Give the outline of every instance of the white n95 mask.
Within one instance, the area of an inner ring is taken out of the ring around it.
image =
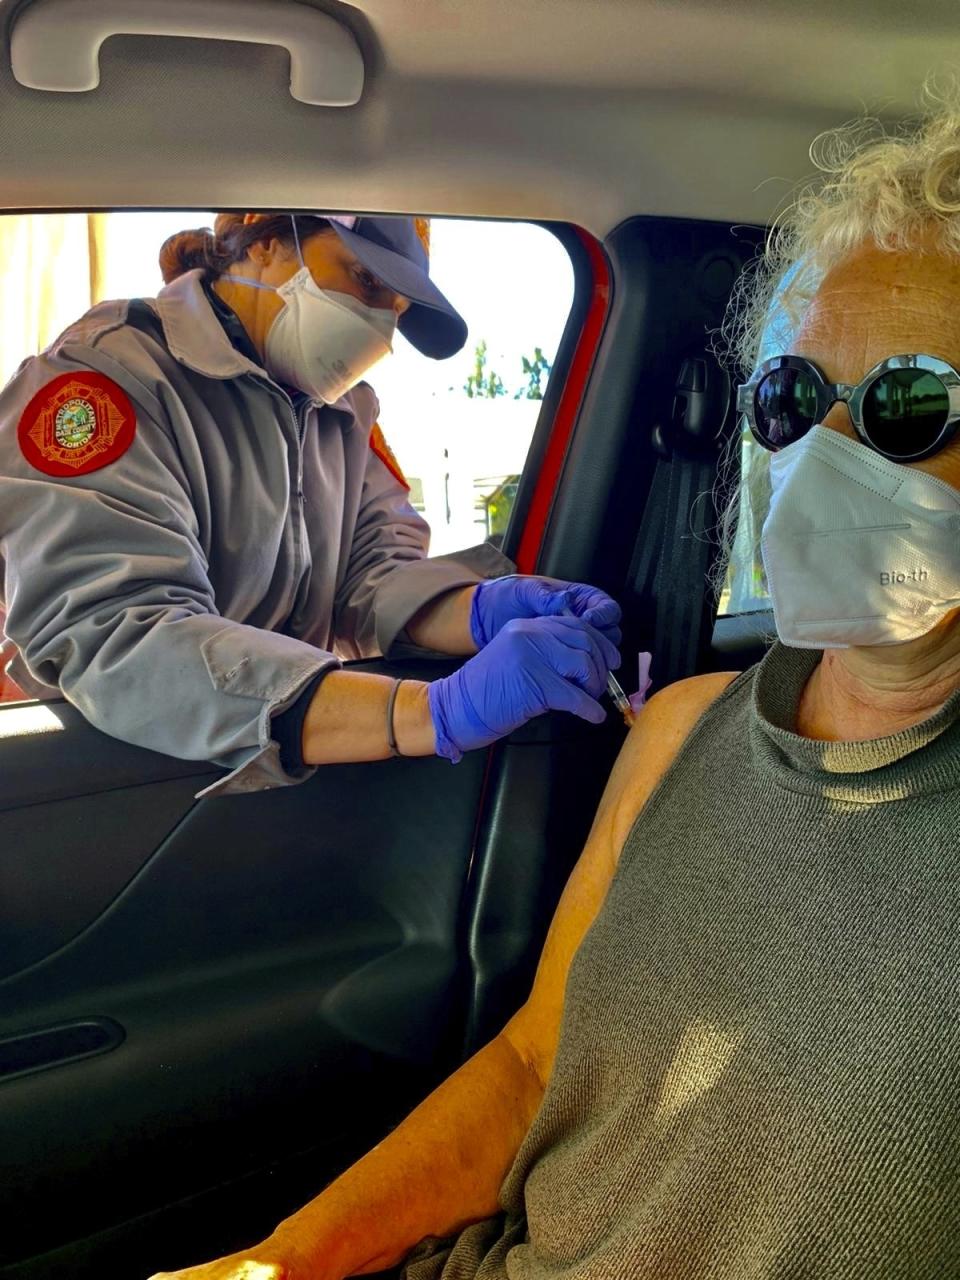
[[[922,471],[893,462],[833,430],[817,425],[798,441],[772,456],[770,464],[772,498],[761,541],[762,555],[772,599],[778,636],[786,645],[802,648],[839,648],[900,643],[929,632],[949,611],[960,606],[960,494],[952,486]]]
[[[332,404],[359,382],[370,368],[391,352],[397,317],[395,311],[368,306],[348,294],[319,289],[308,268],[304,267],[276,290],[285,303],[268,330],[265,346],[266,370],[274,380],[295,386],[314,398]]]

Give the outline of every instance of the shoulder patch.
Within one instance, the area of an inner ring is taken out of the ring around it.
[[[128,450],[135,436],[136,413],[128,397],[118,385],[106,376],[92,371],[79,371],[58,376],[42,387],[25,408],[18,423],[18,441],[24,457],[36,470],[58,477],[88,474],[111,463]]]
[[[369,442],[371,449],[403,487],[409,491],[410,486],[403,473],[396,458],[386,440],[379,423],[375,423],[372,429]]]

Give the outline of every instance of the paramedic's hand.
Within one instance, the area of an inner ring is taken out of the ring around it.
[[[609,670],[620,665],[620,656],[614,644],[597,629],[575,616],[518,618],[505,623],[485,648],[451,676],[428,686],[428,699],[435,732],[437,754],[456,763],[464,751],[487,745],[550,709],[568,711],[596,724],[607,717],[598,700],[604,691]]]
[[[512,619],[558,616],[568,613],[583,620],[601,632],[617,647],[620,643],[620,607],[610,596],[593,586],[537,576],[512,575],[481,582],[474,592],[471,606],[470,627],[473,640],[481,651]]]

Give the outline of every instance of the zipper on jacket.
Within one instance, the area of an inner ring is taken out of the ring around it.
[[[291,516],[295,535],[295,557],[293,579],[295,586],[290,610],[285,627],[294,623],[301,594],[304,589],[304,578],[310,558],[310,547],[306,523],[304,485],[304,445],[308,416],[313,404],[309,397],[305,397],[297,402],[291,401],[291,409],[296,428],[297,447],[296,504],[292,506]]]
[[[297,497],[301,506],[305,506],[305,496],[303,490],[303,457],[307,414],[314,403],[306,396],[295,409],[295,415],[298,439],[297,480]]]
[[[290,576],[293,590],[286,622],[293,616],[309,551],[304,508],[303,475],[304,471],[303,458],[307,414],[313,402],[305,395],[296,403],[285,389],[265,375],[253,375],[258,382],[263,382],[275,394],[281,397],[293,423],[297,445],[296,502],[290,504],[289,518],[293,535],[293,564]]]
[[[295,495],[301,507],[305,505],[305,496],[303,490],[303,455],[307,413],[313,402],[308,396],[301,394],[295,402],[284,388],[264,375],[263,379],[271,390],[281,396],[290,413],[295,430],[298,447],[296,484]]]

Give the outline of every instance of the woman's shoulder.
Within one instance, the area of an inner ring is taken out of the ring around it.
[[[130,323],[135,307],[146,305],[140,300],[117,299],[100,301],[94,305],[70,324],[51,342],[40,356],[47,354],[55,357],[67,347],[97,347],[107,335],[126,328],[134,328]]]
[[[377,422],[380,415],[380,404],[379,399],[373,387],[365,381],[361,381],[343,396],[338,404],[352,412],[357,424],[369,433]]]
[[[96,304],[69,325],[41,351],[24,359],[7,385],[6,391],[28,388],[64,371],[87,368],[92,372],[107,373],[111,370],[101,368],[101,353],[105,354],[112,368],[126,368],[135,375],[149,365],[155,364],[165,346],[162,327],[155,312],[141,299],[107,300]]]
[[[619,850],[638,815],[670,768],[702,717],[750,673],[729,671],[698,675],[672,683],[656,693],[640,710],[615,766],[614,776],[619,776],[615,846]]]
[[[159,333],[145,331],[130,322],[133,304],[125,299],[100,303],[75,321],[41,352],[26,358],[0,392],[0,478],[40,472],[69,481],[95,471],[102,482],[101,468],[123,455],[139,437],[150,440],[154,452],[164,449],[172,430],[160,390],[169,377],[170,358]]]
[[[643,738],[645,752],[659,780],[703,716],[737,682],[748,676],[747,672],[726,671],[698,675],[674,682],[656,693],[642,709],[631,732],[631,738],[636,734]]]

